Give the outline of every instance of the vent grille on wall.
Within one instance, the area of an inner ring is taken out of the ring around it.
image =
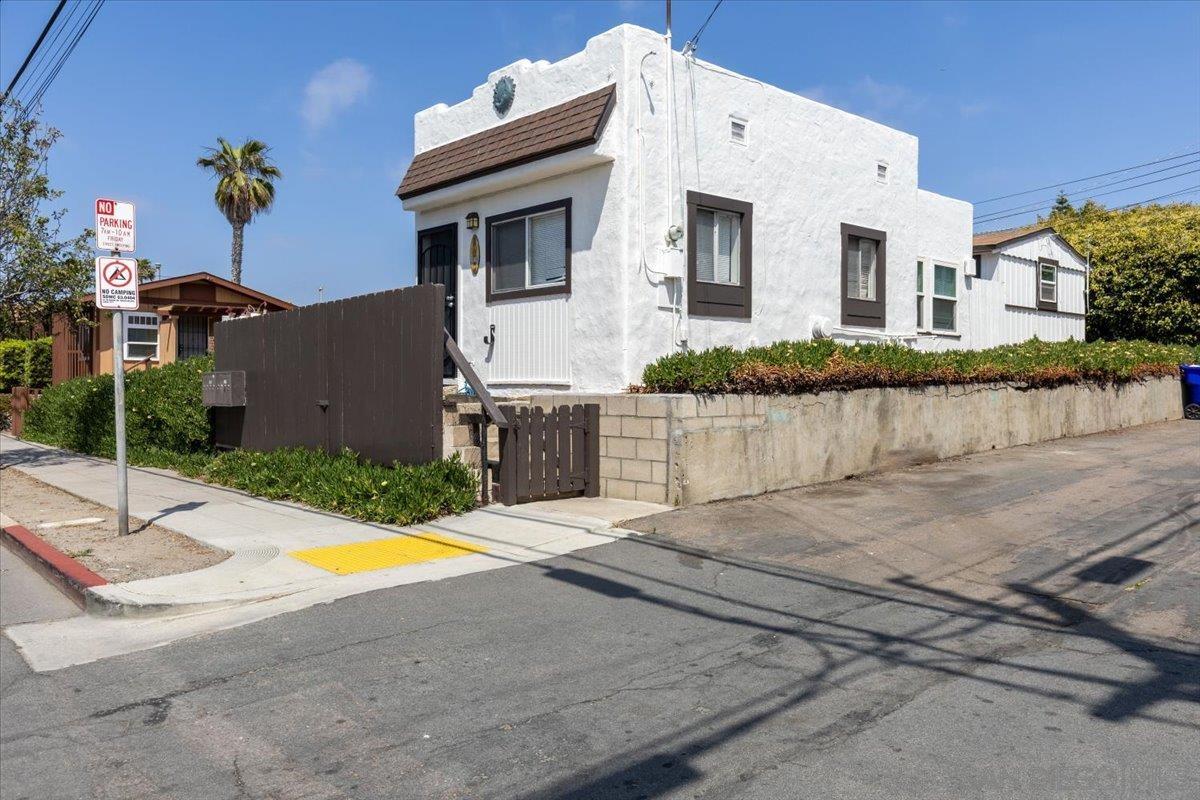
[[[735,143],[743,145],[747,143],[747,121],[731,117],[730,120],[730,140]]]

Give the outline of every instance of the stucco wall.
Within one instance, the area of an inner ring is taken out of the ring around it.
[[[617,85],[617,104],[599,144],[586,154],[556,156],[549,165],[527,165],[404,203],[416,211],[417,230],[459,222],[459,342],[487,380],[489,358],[482,341],[497,316],[485,307],[485,269],[473,276],[468,269],[469,234],[461,224],[469,210],[485,215],[569,196],[574,201],[572,287],[568,314],[569,380],[539,383],[533,368],[526,387],[613,392],[639,381],[644,365],[682,347],[744,346],[811,337],[816,319],[830,320],[834,336],[843,340],[894,338],[916,343],[915,264],[918,255],[962,262],[970,253],[970,205],[918,190],[918,143],[916,137],[709,64],[674,54],[676,123],[674,159],[668,158],[665,47],[660,34],[625,24],[592,38],[583,51],[556,63],[520,61],[492,72],[465,100],[452,106],[440,104],[416,114],[416,148],[419,152],[567,100],[612,82]],[[683,267],[681,254],[664,246],[668,220],[684,225],[686,191],[697,190],[754,204],[752,317],[746,321],[686,315],[686,292],[667,294],[664,273]],[[876,329],[841,328],[841,223],[887,231],[886,328]],[[492,84],[505,74],[515,78],[517,89],[512,109],[501,119],[492,108]],[[746,144],[730,141],[730,116],[746,122]],[[522,347],[560,347],[562,339],[526,338]],[[521,335],[511,313],[497,336]],[[878,164],[887,166],[887,180],[878,180]],[[486,255],[486,230],[480,227],[480,243]],[[674,191],[667,197],[668,168]]]
[[[918,349],[935,350],[970,348],[977,330],[972,312],[979,300],[974,291],[977,280],[966,276],[966,264],[971,258],[972,226],[973,207],[970,203],[918,189],[918,258],[925,263],[925,327],[918,335],[915,345]],[[934,333],[929,328],[935,262],[956,268],[957,308],[957,331]],[[915,315],[915,283],[912,303]],[[915,261],[908,267],[915,273]]]
[[[1178,378],[1164,378],[1113,386],[1084,385],[1032,390],[1004,384],[903,389],[876,389],[794,396],[717,395],[713,396],[669,395],[570,396],[569,402],[601,403],[601,495],[686,505],[795,487],[978,452],[1180,418],[1182,411]],[[532,398],[542,408],[565,401],[561,394]]]

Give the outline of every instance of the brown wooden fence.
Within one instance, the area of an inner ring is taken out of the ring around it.
[[[557,406],[545,412],[540,408],[502,407],[508,426],[501,429],[500,499],[505,505],[576,495],[599,496],[599,404]]]
[[[215,371],[245,371],[245,407],[214,407],[214,438],[218,446],[265,450],[288,446],[318,447],[332,453],[346,446],[375,463],[422,463],[442,457],[442,387],[444,287],[432,284],[399,289],[259,316],[217,323],[215,331]]]

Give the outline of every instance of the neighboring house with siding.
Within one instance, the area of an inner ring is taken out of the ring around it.
[[[244,315],[289,310],[295,307],[288,302],[206,272],[191,274],[140,283],[138,311],[124,311],[124,333],[125,351],[122,360],[127,370],[156,366],[211,352],[213,325],[220,319]],[[52,332],[52,379],[54,383],[80,376],[112,373],[114,360],[112,313],[95,308],[94,294],[82,298],[84,321],[72,321],[64,313],[55,317]]]
[[[446,326],[492,390],[507,392],[539,390],[618,391],[639,380],[644,365],[666,354],[721,345],[739,347],[824,336],[847,342],[896,341],[922,348],[978,347],[990,336],[973,292],[987,280],[973,277],[972,205],[918,188],[917,137],[670,50],[661,34],[625,24],[590,39],[584,50],[555,63],[522,60],[494,72],[461,103],[432,106],[415,116],[415,156],[396,194],[417,219],[417,280],[447,285]]]
[[[1035,337],[1050,341],[1084,339],[1087,304],[1087,260],[1049,225],[1038,225],[983,233],[974,236],[973,253],[979,275],[970,293],[973,305],[971,319],[976,328],[971,344],[977,348],[1020,342]]]

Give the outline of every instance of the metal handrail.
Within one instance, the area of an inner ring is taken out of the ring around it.
[[[482,504],[487,505],[491,500],[492,489],[491,482],[491,471],[492,465],[488,452],[488,418],[502,430],[509,429],[509,422],[447,329],[444,329],[445,350],[468,384],[476,394],[485,413],[478,426],[478,434],[480,445],[480,495]]]
[[[455,365],[478,397],[484,410],[489,418],[500,428],[507,428],[509,424],[507,419],[448,331],[444,329],[446,350]]]

